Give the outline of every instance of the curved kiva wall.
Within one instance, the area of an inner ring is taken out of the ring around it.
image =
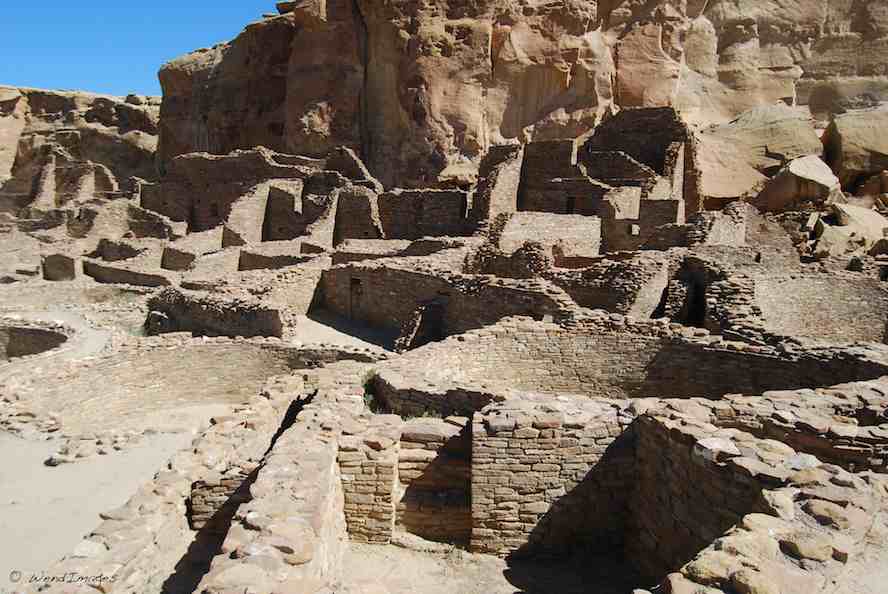
[[[55,349],[68,340],[68,335],[61,329],[56,329],[14,321],[0,319],[0,362],[12,359],[41,353]]]
[[[701,397],[717,399],[728,393],[760,393],[768,390],[823,386],[853,380],[874,378],[888,373],[888,350],[876,346],[851,350],[832,348],[800,349],[779,354],[775,348],[723,341],[701,329],[671,328],[667,322],[635,322],[625,318],[596,311],[586,318],[559,325],[522,318],[507,318],[493,326],[449,338],[444,342],[420,348],[401,358],[380,364],[374,379],[377,401],[383,406],[401,414],[421,414],[428,412],[466,415],[512,390],[546,393],[564,393],[617,399],[647,397]]]

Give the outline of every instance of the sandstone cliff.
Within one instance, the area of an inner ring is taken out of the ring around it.
[[[162,168],[176,155],[200,150],[219,154],[260,145],[288,153],[320,155],[339,145],[354,148],[385,186],[419,187],[463,183],[474,178],[479,162],[490,146],[512,139],[535,140],[578,136],[588,131],[613,107],[676,106],[690,123],[722,123],[749,109],[781,100],[810,106],[815,113],[825,118],[848,100],[866,93],[878,98],[888,95],[884,47],[888,44],[888,10],[879,1],[821,0],[560,1],[520,0],[305,0],[279,3],[281,13],[250,25],[232,42],[186,55],[167,64],[159,72],[164,93],[159,155]]]
[[[157,142],[159,99],[134,96],[123,98],[77,92],[51,91],[24,88],[0,87],[0,208],[7,209],[27,206],[47,210],[91,199],[95,196],[116,193],[132,178],[153,179],[157,173],[154,162]]]

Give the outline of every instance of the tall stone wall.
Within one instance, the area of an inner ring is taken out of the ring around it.
[[[470,477],[473,466],[469,420],[464,417],[451,417],[447,419],[421,418],[408,420],[402,433],[398,473],[401,495],[396,507],[396,524],[399,528],[427,539],[464,546],[468,545],[473,524],[470,503]]]
[[[396,190],[380,195],[378,201],[379,217],[384,237],[391,239],[419,239],[424,237],[457,236],[471,234],[466,220],[468,197],[467,193],[457,190]]]
[[[620,418],[619,408],[593,403],[553,403],[535,410],[526,406],[510,410],[509,404],[494,405],[474,415],[472,429],[472,518],[471,551],[497,555],[565,556],[576,550],[609,552],[622,547],[627,517],[627,494],[634,480],[633,438]]]

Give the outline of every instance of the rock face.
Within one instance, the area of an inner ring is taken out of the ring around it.
[[[888,21],[878,1],[845,2],[723,0],[591,2],[576,0],[544,4],[529,0],[439,0],[430,4],[406,0],[368,1],[308,0],[280,5],[281,14],[250,25],[232,42],[182,56],[161,68],[163,94],[160,159],[161,168],[179,154],[201,151],[219,154],[260,145],[283,152],[318,156],[339,145],[354,148],[385,186],[421,187],[468,183],[490,147],[515,138],[522,141],[574,137],[589,131],[611,107],[675,106],[690,123],[722,122],[752,108],[782,100],[810,104],[824,118],[865,92],[877,98],[888,96],[888,85],[883,78]]]
[[[797,158],[822,153],[822,147],[810,116],[801,110],[782,105],[771,105],[756,108],[742,114],[730,122],[709,127],[699,133],[700,150],[698,160],[701,171],[702,193],[708,198],[719,200],[731,200],[750,193],[786,162]]]
[[[90,199],[97,195],[115,194],[132,178],[150,179],[155,177],[154,157],[156,148],[159,105],[157,99],[132,96],[127,99],[94,94],[0,87],[0,208],[30,207],[47,210]]]
[[[824,145],[826,158],[846,188],[852,189],[867,178],[888,168],[888,136],[884,133],[888,124],[888,108],[856,111],[836,116],[831,122],[824,135]]]

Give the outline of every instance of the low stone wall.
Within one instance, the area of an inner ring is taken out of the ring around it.
[[[471,510],[471,551],[499,555],[510,554],[544,556],[568,555],[572,550],[608,552],[622,547],[627,514],[627,493],[634,479],[633,434],[625,430],[632,417],[623,416],[619,407],[601,403],[573,399],[537,398],[522,394],[521,403],[492,405],[475,414],[472,427]]]
[[[172,284],[169,278],[163,274],[143,271],[132,268],[123,263],[116,265],[103,264],[89,259],[83,259],[83,273],[100,283],[115,284],[127,284],[136,286],[155,287],[167,286]]]
[[[232,517],[239,506],[244,503],[250,501],[249,487],[252,482],[251,474],[256,468],[252,467],[249,472],[242,468],[229,469],[225,474],[213,473],[192,484],[189,498],[188,515],[189,525],[192,530],[208,530],[212,532],[220,532],[224,535],[227,531]]]
[[[240,255],[238,267],[239,271],[266,269],[277,269],[304,264],[320,257],[315,254],[305,254],[301,252],[301,240],[269,242],[243,249]]]
[[[239,300],[231,301],[205,294],[178,289],[167,289],[155,295],[148,301],[149,317],[145,327],[150,335],[167,332],[188,331],[195,334],[250,337],[259,336],[281,337],[283,329],[279,311],[255,301]]]
[[[51,351],[62,345],[68,340],[71,330],[61,325],[42,324],[6,318],[0,318],[0,362],[15,358],[25,357]]]
[[[69,555],[47,570],[48,575],[59,575],[71,572],[85,576],[105,575],[115,580],[104,585],[107,590],[122,594],[168,591],[191,591],[195,586],[191,574],[203,560],[189,555],[189,547],[193,542],[195,551],[201,551],[205,536],[190,529],[188,521],[189,500],[193,485],[230,468],[238,469],[248,465],[258,466],[281,425],[292,399],[304,392],[301,377],[270,379],[261,393],[246,406],[241,407],[229,417],[217,418],[212,426],[195,440],[191,447],[176,454],[154,478],[143,486],[121,507],[101,514],[103,522],[80,542]],[[49,594],[66,594],[70,585],[56,584],[41,590]]]
[[[799,451],[814,455],[821,460],[855,472],[870,470],[884,473],[888,464],[888,378],[883,377],[874,380],[850,383],[814,389],[771,391],[755,396],[729,395],[718,401],[696,399],[680,401],[664,400],[667,410],[687,414],[721,427],[741,429],[760,438],[782,442]]]
[[[660,320],[641,322],[597,310],[559,325],[522,318],[507,318],[494,325],[419,348],[399,358],[379,365],[373,382],[379,400],[397,410],[420,414],[422,409],[440,414],[466,414],[465,407],[489,403],[493,394],[504,394],[513,389],[550,393],[573,393],[615,399],[649,397],[702,397],[717,399],[729,393],[760,393],[767,390],[812,387],[878,377],[888,372],[888,352],[880,348],[820,348],[784,350],[725,341],[701,329],[689,329]]]
[[[254,495],[252,501],[240,507],[222,546],[222,553],[214,558],[211,569],[195,590],[203,594],[223,594],[248,588],[263,592],[311,592],[334,580],[341,570],[341,561],[347,543],[345,529],[342,486],[336,462],[336,433],[325,434],[321,427],[312,427],[308,419],[299,419],[296,425],[283,433],[265,459],[250,490]],[[262,558],[262,563],[250,562]]]
[[[875,511],[885,504],[885,479],[872,474],[854,475],[773,441],[759,441],[748,434],[686,419],[643,416],[636,422],[638,435],[638,480],[632,503],[634,513],[626,552],[650,580],[659,580],[668,592],[759,592],[776,591],[797,594],[818,591],[847,578],[848,567],[862,567],[865,538],[879,520]]]

